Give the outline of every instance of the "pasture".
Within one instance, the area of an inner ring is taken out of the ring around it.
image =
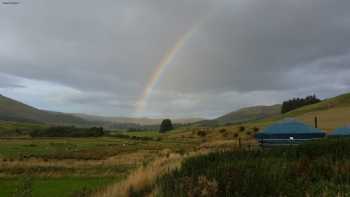
[[[47,196],[48,192],[52,196],[78,196],[86,193],[90,193],[96,190],[125,178],[130,172],[141,166],[145,166],[153,160],[169,152],[180,152],[186,149],[191,150],[196,144],[187,140],[181,141],[162,139],[155,140],[149,139],[120,138],[116,137],[101,137],[99,138],[14,138],[0,139],[0,196],[11,196],[16,192],[25,192],[26,189],[30,190],[33,196]],[[23,179],[30,176],[29,180]]]
[[[126,135],[130,136],[143,137],[158,137],[162,135],[157,131],[128,131],[130,132],[126,132]]]

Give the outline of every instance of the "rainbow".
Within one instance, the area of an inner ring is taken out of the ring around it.
[[[154,71],[144,89],[141,96],[138,100],[136,104],[136,112],[139,113],[143,112],[147,104],[148,99],[150,96],[154,88],[160,80],[160,79],[163,74],[166,67],[171,64],[174,59],[179,51],[180,50],[184,47],[186,43],[192,36],[196,31],[198,27],[202,24],[202,21],[197,24],[193,26],[190,30],[182,35],[177,41],[174,46],[167,51],[159,63],[156,67]]]

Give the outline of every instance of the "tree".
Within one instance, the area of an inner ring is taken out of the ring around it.
[[[311,95],[313,96],[308,96],[305,98],[294,98],[290,100],[286,101],[283,102],[281,111],[283,114],[288,112],[299,108],[304,106],[314,104],[319,102],[322,101],[315,96],[317,95]]]
[[[163,120],[160,126],[160,128],[159,132],[161,133],[165,133],[165,132],[173,130],[174,128],[170,119],[166,119],[164,120]]]

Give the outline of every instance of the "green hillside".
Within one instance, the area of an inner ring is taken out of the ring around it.
[[[9,98],[4,96],[0,95],[0,120],[5,121],[23,122],[34,123],[62,124],[67,124],[82,125],[89,124],[89,122],[75,116],[62,113],[40,110],[25,104]]]
[[[267,118],[257,121],[250,122],[250,124],[264,125],[265,126],[285,118],[295,118],[314,126],[314,118],[318,116],[318,126],[322,129],[326,131],[331,131],[336,128],[345,126],[350,124],[350,93],[347,94],[345,94],[324,100],[318,103],[302,107],[282,115],[282,114]]]
[[[350,107],[350,93],[346,94],[344,94],[339,96],[323,100],[322,102],[306,106],[303,107],[292,111],[286,114],[288,116],[296,116],[307,113],[311,112],[328,110],[336,108],[345,108]]]
[[[240,110],[229,113],[213,120],[203,121],[201,123],[202,126],[212,126],[230,124],[242,123],[246,122],[259,120],[271,117],[278,115],[280,115],[281,109],[281,105],[277,104],[279,105],[267,106],[256,106],[244,108],[240,109]]]

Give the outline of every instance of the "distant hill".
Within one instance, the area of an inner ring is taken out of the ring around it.
[[[109,117],[97,116],[81,114],[71,114],[41,110],[28,105],[10,98],[0,95],[0,121],[26,122],[29,123],[43,123],[57,125],[64,125],[87,126],[104,126],[107,128],[117,129],[134,128],[138,128],[142,125],[159,125],[163,119],[139,118],[117,117]],[[190,118],[188,119],[173,119],[174,124],[186,124],[201,121],[204,119],[196,118]]]
[[[23,122],[36,123],[58,124],[83,125],[87,125],[91,123],[79,117],[63,113],[47,111],[38,109],[25,104],[7,97],[0,95],[0,120],[5,121]]]
[[[229,124],[233,124],[259,120],[275,116],[281,114],[281,105],[277,104],[278,105],[266,106],[256,106],[244,108],[241,109],[227,114],[215,119],[201,122],[200,123],[201,126],[212,126]]]
[[[108,122],[116,124],[129,124],[148,125],[159,125],[163,119],[161,118],[141,118],[121,117],[113,117],[97,116],[82,114],[73,114],[73,115],[86,120],[91,121],[99,121]],[[202,121],[205,119],[199,118],[190,118],[184,119],[186,118],[182,119],[171,119],[174,124],[188,124]]]

